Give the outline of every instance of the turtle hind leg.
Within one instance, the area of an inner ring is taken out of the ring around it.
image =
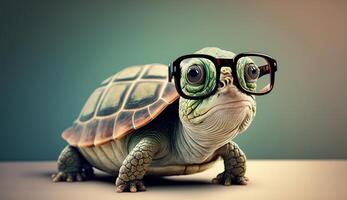
[[[93,169],[91,165],[85,160],[77,149],[77,148],[70,146],[66,146],[63,150],[60,155],[57,162],[58,168],[58,173],[54,174],[52,174],[52,179],[54,182],[65,181],[70,182],[79,181],[83,181],[94,176]]]

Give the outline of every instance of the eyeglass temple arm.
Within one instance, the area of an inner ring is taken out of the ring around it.
[[[270,73],[271,72],[271,68],[269,64],[267,64],[265,65],[259,66],[258,68],[260,69],[260,73],[258,78],[262,76]],[[271,85],[270,83],[268,84],[263,88],[262,88],[260,92],[265,92],[269,90],[270,88],[271,90]]]
[[[172,63],[171,62],[168,66],[168,82],[172,82],[171,81],[173,77],[174,72],[174,68]]]
[[[260,73],[258,77],[258,78],[262,76],[270,73],[271,72],[271,68],[269,64],[265,64],[267,65],[258,66],[259,70],[260,68]]]

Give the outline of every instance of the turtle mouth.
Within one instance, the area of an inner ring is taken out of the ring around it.
[[[200,123],[204,121],[207,118],[212,115],[216,112],[223,110],[233,111],[237,110],[242,109],[242,110],[248,107],[251,112],[254,111],[254,107],[253,102],[252,102],[249,100],[232,100],[234,101],[229,101],[217,104],[208,109],[204,112],[192,119],[191,118],[191,122],[196,122]],[[250,121],[248,120],[244,119],[246,120],[244,121]],[[250,118],[248,117],[247,117],[245,118]]]

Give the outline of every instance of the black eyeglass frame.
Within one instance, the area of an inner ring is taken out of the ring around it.
[[[170,83],[174,76],[175,82],[175,86],[177,91],[181,97],[188,99],[203,99],[215,94],[218,89],[218,83],[220,78],[221,68],[224,67],[230,67],[232,72],[233,80],[234,85],[243,92],[249,95],[259,95],[257,96],[268,94],[273,89],[275,77],[275,73],[277,70],[277,63],[275,59],[268,55],[260,53],[240,53],[231,59],[223,58],[216,58],[212,56],[204,54],[191,54],[182,56],[178,58],[169,65],[168,70],[168,80]],[[216,83],[214,89],[209,93],[205,95],[199,96],[191,96],[187,95],[182,91],[180,82],[181,76],[181,70],[180,63],[184,60],[189,58],[204,58],[210,60],[214,65],[216,69]],[[270,89],[262,93],[258,93],[245,90],[240,84],[238,79],[236,65],[239,59],[243,57],[247,57],[248,56],[257,56],[263,58],[268,62],[270,73]]]

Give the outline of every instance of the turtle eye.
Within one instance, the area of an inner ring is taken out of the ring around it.
[[[188,83],[192,85],[199,85],[204,82],[205,74],[204,67],[200,65],[195,64],[190,66],[189,66],[187,70],[186,78]]]
[[[247,64],[244,69],[244,74],[246,81],[251,82],[256,82],[257,78],[258,79],[260,71],[258,67],[253,63],[249,63],[251,64]]]

